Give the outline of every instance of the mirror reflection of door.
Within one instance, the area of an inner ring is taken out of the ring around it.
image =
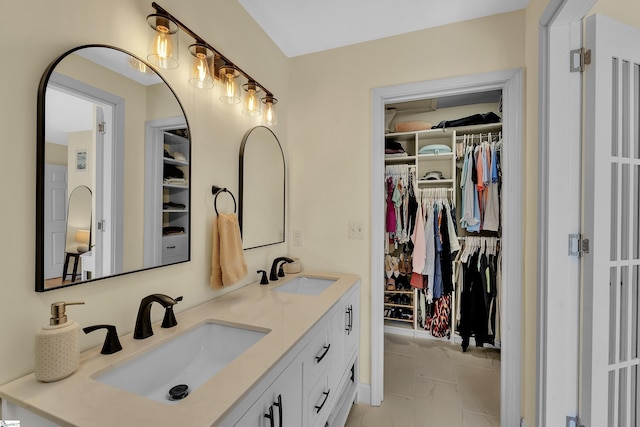
[[[72,190],[69,197],[67,217],[65,245],[65,258],[62,273],[62,284],[67,284],[67,277],[70,276],[70,282],[74,282],[81,277],[85,279],[92,275],[93,263],[91,259],[91,254],[92,244],[91,240],[92,218],[92,207],[93,203],[91,190],[86,185],[79,185]]]
[[[49,183],[49,190],[44,191],[50,198],[50,203],[45,203],[45,239],[52,243],[44,246],[51,249],[51,256],[47,253],[47,272],[45,278],[48,282],[44,287],[59,286],[62,278],[63,264],[66,259],[65,250],[67,242],[60,237],[59,212],[68,212],[67,197],[61,198],[53,185],[64,186],[65,194],[71,194],[74,188],[84,185],[96,196],[91,202],[90,206],[92,221],[89,228],[92,238],[92,247],[90,252],[82,256],[86,265],[91,264],[90,276],[97,277],[114,273],[113,244],[113,236],[109,231],[108,224],[112,224],[112,211],[104,206],[110,206],[113,192],[112,177],[114,150],[112,122],[113,107],[75,88],[57,84],[49,87],[47,101],[47,115],[57,117],[50,123],[56,123],[56,127],[48,128],[46,134],[47,150],[46,169],[59,171],[50,179],[60,180],[63,173],[65,177],[64,184]],[[75,279],[89,280],[86,275]]]
[[[46,280],[60,277],[64,261],[64,256],[66,225],[67,199],[67,169],[66,165],[51,164],[45,164],[45,188],[44,237],[45,247],[50,248],[46,253],[44,271]]]

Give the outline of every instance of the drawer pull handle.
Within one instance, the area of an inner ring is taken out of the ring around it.
[[[328,391],[324,392],[323,391],[324,399],[320,405],[319,406],[317,405],[315,406],[316,412],[317,413],[319,413],[321,411],[325,404],[327,400],[330,393],[330,388]]]
[[[273,403],[273,405],[278,407],[279,421],[279,427],[282,427],[283,425],[283,419],[282,412],[283,410],[282,405],[282,401],[281,394],[279,394],[278,397],[278,401]]]
[[[275,424],[273,410],[273,406],[272,404],[269,408],[269,413],[264,415],[264,417],[270,420],[270,427],[275,427]]]
[[[331,344],[327,344],[329,345],[323,346],[324,352],[320,355],[315,357],[316,359],[316,363],[320,363],[329,351]]]
[[[347,334],[350,335],[353,325],[353,309],[352,305],[348,305],[350,306],[345,310],[345,312],[348,316],[347,326],[345,327],[345,331],[347,331]]]
[[[177,247],[174,245],[172,246],[167,246],[167,249],[174,249]]]

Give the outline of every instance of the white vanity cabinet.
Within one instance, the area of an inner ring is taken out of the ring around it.
[[[359,338],[359,317],[360,285],[358,281],[316,324],[290,352],[272,370],[267,377],[250,392],[244,402],[238,404],[218,426],[259,427],[301,426],[306,427],[343,426],[356,395],[357,381]],[[279,415],[282,408],[282,423]]]
[[[302,389],[302,374],[300,360],[296,360],[287,367],[235,425],[237,427],[271,427],[298,426],[302,425],[302,401],[301,397]]]

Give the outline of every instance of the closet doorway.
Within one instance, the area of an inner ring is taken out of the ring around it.
[[[374,89],[372,93],[372,201],[371,306],[371,405],[379,406],[383,398],[384,352],[384,294],[385,272],[384,264],[385,248],[383,236],[386,230],[385,203],[386,193],[382,184],[385,180],[385,109],[387,105],[420,100],[459,96],[492,91],[502,91],[502,137],[505,142],[502,151],[502,210],[501,214],[502,282],[507,285],[502,286],[500,315],[501,319],[501,352],[500,417],[502,426],[520,425],[521,367],[521,334],[523,226],[522,190],[523,186],[523,73],[520,69],[497,72]],[[416,150],[422,145],[417,142]],[[451,179],[455,182],[455,174]]]

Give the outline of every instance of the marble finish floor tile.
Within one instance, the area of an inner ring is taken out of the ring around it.
[[[464,410],[473,411],[482,414],[498,417],[500,416],[500,382],[495,372],[492,368],[488,369],[477,368],[464,365],[456,365],[456,372],[458,376],[458,383],[463,406]]]
[[[347,427],[500,427],[500,352],[496,349],[470,347],[464,354],[460,346],[441,341],[385,334],[384,375],[384,400],[379,408],[363,404],[353,405],[345,425]]]

